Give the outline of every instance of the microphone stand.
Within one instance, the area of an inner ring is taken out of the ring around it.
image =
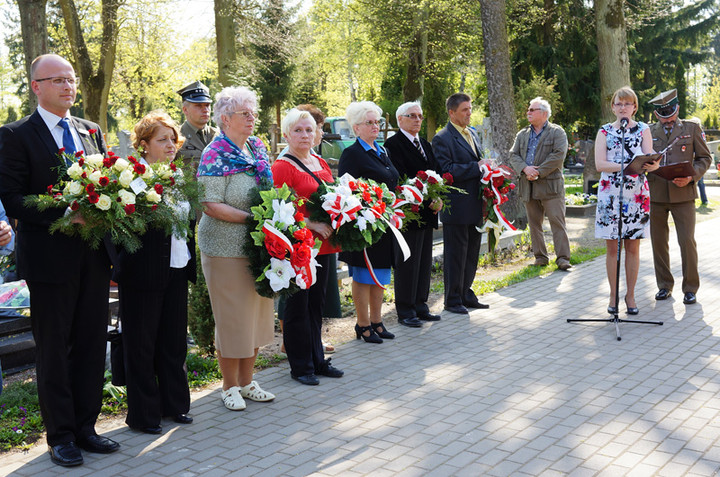
[[[628,118],[621,118],[621,171],[621,180],[618,195],[618,231],[616,263],[616,267],[615,306],[615,311],[613,318],[603,319],[567,319],[567,323],[574,322],[610,322],[615,324],[616,336],[617,341],[621,341],[619,323],[627,323],[646,324],[663,325],[662,321],[646,321],[622,319],[619,318],[619,293],[622,241],[623,201],[625,177],[625,133],[627,128]]]

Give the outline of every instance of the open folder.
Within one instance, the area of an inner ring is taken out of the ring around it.
[[[634,156],[634,157],[630,163],[625,166],[624,173],[626,175],[636,175],[644,173],[643,168],[643,164],[654,162],[661,158],[663,154],[643,154]]]

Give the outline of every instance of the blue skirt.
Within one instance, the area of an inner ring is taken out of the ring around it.
[[[348,266],[349,275],[353,278],[353,281],[360,283],[373,285],[375,284],[368,269],[363,266]],[[379,283],[386,285],[390,284],[391,280],[391,268],[386,268],[382,269],[374,268],[373,270]]]

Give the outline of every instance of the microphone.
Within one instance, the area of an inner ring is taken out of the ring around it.
[[[629,120],[628,118],[624,117],[620,120],[621,129],[625,129],[627,127]]]

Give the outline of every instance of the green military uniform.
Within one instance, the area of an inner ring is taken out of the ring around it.
[[[695,294],[699,288],[698,257],[694,235],[696,219],[695,202],[697,195],[696,185],[711,164],[711,155],[700,125],[693,121],[676,119],[669,133],[661,122],[654,123],[650,128],[653,139],[653,150],[660,151],[677,138],[681,137],[666,154],[666,160],[662,165],[689,161],[693,166],[695,172],[691,182],[684,187],[678,187],[674,183],[654,174],[648,174],[648,179],[651,199],[650,218],[651,238],[656,279],[658,288],[673,291],[674,280],[670,267],[668,214],[672,214],[681,251],[682,271],[683,275],[682,290],[684,294]],[[660,117],[669,118],[678,111],[672,112],[677,103],[676,91],[672,90],[661,94],[649,102],[656,106],[656,112]],[[694,303],[694,297],[685,303]]]

